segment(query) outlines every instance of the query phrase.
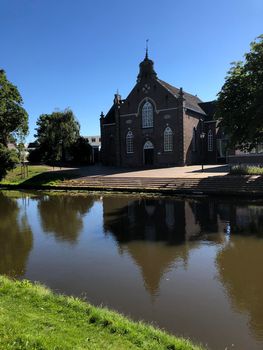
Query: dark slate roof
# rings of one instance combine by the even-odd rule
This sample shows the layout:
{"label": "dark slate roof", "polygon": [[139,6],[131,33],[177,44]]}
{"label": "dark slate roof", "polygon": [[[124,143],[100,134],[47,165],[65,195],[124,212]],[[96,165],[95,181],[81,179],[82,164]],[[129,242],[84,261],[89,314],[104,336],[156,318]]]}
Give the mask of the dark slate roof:
{"label": "dark slate roof", "polygon": [[200,103],[200,107],[204,110],[207,116],[205,119],[208,121],[209,119],[209,121],[214,119],[215,112],[216,108],[216,101],[214,100],[215,101],[204,102]]}
{"label": "dark slate roof", "polygon": [[104,118],[103,123],[104,124],[108,124],[115,123],[115,116],[114,105],[112,105],[112,106]]}
{"label": "dark slate roof", "polygon": [[[205,111],[201,108],[199,104],[203,102],[196,96],[190,94],[184,91],[183,90],[185,101],[185,107],[196,112],[204,115],[206,114]],[[159,79],[157,79],[162,86],[164,87],[171,93],[176,97],[178,97],[180,89],[177,88]]]}

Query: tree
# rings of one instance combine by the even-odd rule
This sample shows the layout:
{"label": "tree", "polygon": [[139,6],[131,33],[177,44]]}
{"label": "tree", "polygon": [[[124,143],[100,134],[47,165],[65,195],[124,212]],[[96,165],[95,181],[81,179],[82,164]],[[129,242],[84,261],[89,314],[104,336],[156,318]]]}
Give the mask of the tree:
{"label": "tree", "polygon": [[70,109],[65,109],[67,110],[54,112],[51,114],[41,114],[37,122],[37,127],[36,129],[37,133],[35,136],[39,145],[39,150],[42,161],[51,162],[61,161],[65,161],[67,156],[70,152],[71,147],[79,137],[79,132],[80,126],[75,117],[73,113]]}
{"label": "tree", "polygon": [[7,147],[10,141],[15,141],[17,136],[21,141],[28,131],[28,114],[22,106],[23,102],[22,98],[17,88],[11,83],[7,79],[4,70],[0,70],[0,180],[6,175],[7,171],[13,169],[15,165],[18,160],[15,150],[10,151]]}
{"label": "tree", "polygon": [[22,98],[16,86],[15,86],[7,80],[6,75],[4,70],[0,70],[0,143],[7,147],[7,145],[11,135],[15,136],[18,135],[26,135],[28,131],[28,114],[22,106],[23,102]]}
{"label": "tree", "polygon": [[217,107],[216,112],[216,117],[219,121],[219,126],[221,126],[229,136],[230,146],[239,148],[243,150],[250,150],[259,144],[263,142],[263,34],[250,44],[250,52],[245,54],[245,58],[244,62],[234,62],[226,77],[224,85],[218,95]]}
{"label": "tree", "polygon": [[15,165],[19,160],[18,159],[17,154],[15,150],[10,150],[6,147],[0,143],[0,181],[3,177],[4,178],[8,171],[13,169]]}
{"label": "tree", "polygon": [[83,137],[80,136],[72,146],[71,149],[71,154],[73,157],[73,161],[78,164],[90,164],[92,161],[92,146],[90,145],[88,140]]}

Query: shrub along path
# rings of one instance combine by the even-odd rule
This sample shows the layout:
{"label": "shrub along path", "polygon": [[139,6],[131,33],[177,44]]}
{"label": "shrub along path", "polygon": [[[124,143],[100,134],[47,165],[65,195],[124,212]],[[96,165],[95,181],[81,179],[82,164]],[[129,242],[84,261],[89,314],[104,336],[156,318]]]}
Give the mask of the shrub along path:
{"label": "shrub along path", "polygon": [[33,284],[28,281],[13,281],[0,275],[0,349],[7,350],[49,350],[53,350],[110,349],[133,349],[200,350],[204,348],[194,345],[188,340],[177,338],[143,323],[133,322],[121,315],[103,308],[98,308],[78,299],[55,294],[46,288],[37,284]]}

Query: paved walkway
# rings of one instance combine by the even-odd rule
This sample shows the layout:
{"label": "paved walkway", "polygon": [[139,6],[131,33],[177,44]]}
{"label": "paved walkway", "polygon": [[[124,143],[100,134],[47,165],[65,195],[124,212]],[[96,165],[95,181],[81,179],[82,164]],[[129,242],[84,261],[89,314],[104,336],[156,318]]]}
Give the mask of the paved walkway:
{"label": "paved walkway", "polygon": [[[206,178],[212,176],[224,176],[228,174],[229,166],[227,165],[204,165],[204,170],[202,173],[200,165],[180,167],[174,167],[154,169],[145,169],[141,170],[135,169],[128,169],[112,167],[108,167],[100,165],[93,165],[95,166],[84,167],[77,169],[66,169],[69,170],[75,170],[79,177],[79,178],[100,176],[107,177],[130,178],[194,178],[199,179]],[[62,170],[66,170],[65,168],[62,168]]]}
{"label": "paved walkway", "polygon": [[228,174],[229,169],[228,165],[216,165],[204,166],[204,170],[202,173],[201,166],[196,166],[175,167],[155,169],[140,170],[125,172],[107,176],[118,177],[123,177],[158,178],[206,178],[212,176],[223,176]]}

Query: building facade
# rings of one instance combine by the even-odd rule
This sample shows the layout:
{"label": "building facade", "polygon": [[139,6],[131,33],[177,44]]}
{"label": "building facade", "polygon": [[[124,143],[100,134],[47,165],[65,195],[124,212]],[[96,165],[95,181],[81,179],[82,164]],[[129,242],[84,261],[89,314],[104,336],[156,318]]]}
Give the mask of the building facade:
{"label": "building facade", "polygon": [[105,116],[101,113],[100,121],[101,133],[101,159],[103,164],[127,167],[145,167],[182,166],[204,162],[212,164],[218,161],[218,153],[217,140],[218,132],[215,121],[213,119],[214,106],[213,102],[203,103],[199,98],[173,86],[159,79],[154,69],[154,63],[149,58],[146,50],[146,55],[140,66],[136,84],[125,100],[117,93],[114,97],[113,105]]}
{"label": "building facade", "polygon": [[94,136],[85,136],[85,139],[87,139],[92,148],[92,162],[95,163],[99,162],[100,161],[100,157],[101,141],[101,137],[98,135]]}

